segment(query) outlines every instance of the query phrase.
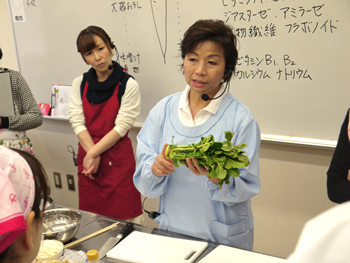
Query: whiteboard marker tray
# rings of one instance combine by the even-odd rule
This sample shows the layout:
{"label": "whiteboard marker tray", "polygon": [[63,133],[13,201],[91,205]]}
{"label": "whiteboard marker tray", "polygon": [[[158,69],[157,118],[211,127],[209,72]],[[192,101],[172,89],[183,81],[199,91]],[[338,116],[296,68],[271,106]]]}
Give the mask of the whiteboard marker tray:
{"label": "whiteboard marker tray", "polygon": [[172,263],[190,263],[196,260],[201,253],[208,247],[208,243],[203,241],[196,241],[162,236],[134,231],[123,240],[110,251],[107,253],[107,257],[130,262],[155,263],[165,263],[163,262]]}

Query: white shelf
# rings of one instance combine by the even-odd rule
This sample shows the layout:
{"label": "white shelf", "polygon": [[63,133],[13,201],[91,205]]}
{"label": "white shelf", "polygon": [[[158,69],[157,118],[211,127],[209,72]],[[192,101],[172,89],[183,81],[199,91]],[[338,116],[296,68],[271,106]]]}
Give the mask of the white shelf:
{"label": "white shelf", "polygon": [[[337,141],[331,140],[318,139],[308,138],[299,137],[287,136],[274,135],[266,134],[261,134],[261,141],[272,142],[287,144],[297,145],[302,146],[309,146],[327,148],[335,148],[337,144]],[[69,121],[69,117],[62,117],[44,116],[44,119],[56,120],[65,121]],[[143,124],[142,122],[135,122],[133,126],[133,128],[142,128]]]}
{"label": "white shelf", "polygon": [[296,137],[290,136],[268,135],[270,134],[261,134],[261,141],[274,142],[287,144],[291,144],[305,146],[313,146],[327,148],[335,148],[337,144],[337,141],[331,140],[316,139],[310,138]]}
{"label": "white shelf", "polygon": [[63,117],[49,116],[43,116],[44,119],[56,120],[65,121],[69,121],[69,118],[67,117]]}

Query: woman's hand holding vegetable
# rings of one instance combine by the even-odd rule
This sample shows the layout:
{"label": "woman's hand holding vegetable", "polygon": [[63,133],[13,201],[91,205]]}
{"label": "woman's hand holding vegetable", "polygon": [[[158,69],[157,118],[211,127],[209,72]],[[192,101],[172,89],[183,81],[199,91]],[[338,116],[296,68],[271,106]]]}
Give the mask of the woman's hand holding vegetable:
{"label": "woman's hand holding vegetable", "polygon": [[[229,184],[229,177],[238,177],[240,174],[239,168],[247,167],[250,163],[249,158],[244,153],[246,152],[241,149],[246,147],[246,144],[234,145],[231,141],[235,133],[227,130],[225,133],[225,142],[216,142],[212,134],[207,137],[201,137],[201,141],[196,144],[182,145],[179,146],[173,143],[166,148],[165,155],[166,159],[173,161],[174,165],[178,168],[179,164],[186,165],[195,175],[206,175],[209,180],[214,184],[218,184],[221,190],[223,183]],[[191,163],[195,160],[194,164]]]}
{"label": "woman's hand holding vegetable", "polygon": [[205,175],[209,180],[210,181],[214,184],[218,184],[218,178],[210,178],[208,174],[208,171],[209,167],[207,166],[199,167],[198,165],[198,161],[196,158],[190,159],[191,158],[186,158],[186,162],[187,166],[191,171],[193,173],[198,176]]}
{"label": "woman's hand holding vegetable", "polygon": [[165,151],[168,145],[169,144],[164,144],[162,151],[156,158],[156,161],[153,163],[152,168],[152,173],[158,177],[166,176],[171,173],[173,173],[175,172],[174,168],[174,164],[172,160],[168,159],[165,158]]}

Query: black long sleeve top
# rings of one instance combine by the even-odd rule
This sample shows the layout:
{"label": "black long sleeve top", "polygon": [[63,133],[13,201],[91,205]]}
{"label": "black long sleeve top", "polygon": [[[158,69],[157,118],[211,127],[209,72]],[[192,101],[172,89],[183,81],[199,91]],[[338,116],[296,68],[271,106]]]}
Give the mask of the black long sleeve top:
{"label": "black long sleeve top", "polygon": [[327,173],[327,190],[329,199],[333,202],[338,203],[342,203],[350,200],[350,182],[347,178],[350,167],[350,143],[347,130],[349,121],[349,111],[348,111],[345,118],[341,128],[336,148],[333,156],[331,162],[330,166]]}

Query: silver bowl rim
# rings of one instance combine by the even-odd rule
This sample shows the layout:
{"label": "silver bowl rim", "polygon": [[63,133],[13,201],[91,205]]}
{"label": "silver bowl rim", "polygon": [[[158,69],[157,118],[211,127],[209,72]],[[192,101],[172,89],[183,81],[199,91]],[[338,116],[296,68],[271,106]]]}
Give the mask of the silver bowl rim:
{"label": "silver bowl rim", "polygon": [[55,209],[51,209],[44,212],[43,221],[44,224],[45,215],[51,213],[55,213],[55,211],[59,211],[57,212],[64,211],[71,211],[75,212],[80,216],[80,220],[73,226],[64,230],[53,231],[48,233],[47,233],[43,231],[42,234],[44,235],[48,235],[48,236],[56,234],[62,232],[64,232],[77,227],[80,227],[81,221],[82,223],[83,216],[79,211],[79,210],[67,208],[53,208]]}

